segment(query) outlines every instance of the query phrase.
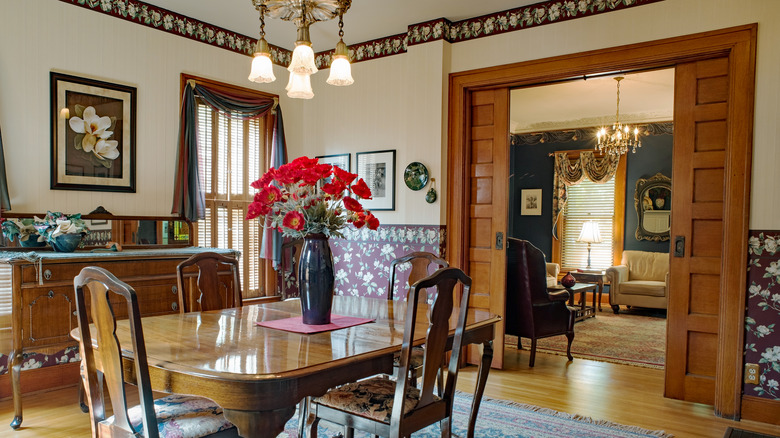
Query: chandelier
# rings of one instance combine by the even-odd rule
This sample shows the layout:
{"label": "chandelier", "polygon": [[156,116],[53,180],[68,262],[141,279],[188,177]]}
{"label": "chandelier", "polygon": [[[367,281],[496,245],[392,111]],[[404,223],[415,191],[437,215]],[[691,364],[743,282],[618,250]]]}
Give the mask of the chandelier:
{"label": "chandelier", "polygon": [[269,83],[276,79],[273,73],[270,48],[265,38],[264,21],[266,14],[271,17],[293,22],[297,28],[297,38],[288,71],[290,72],[288,83],[286,87],[288,97],[295,98],[310,99],[314,97],[310,76],[318,71],[315,62],[315,56],[309,34],[309,26],[313,23],[339,17],[339,40],[332,57],[330,75],[326,82],[331,85],[342,86],[351,85],[354,81],[352,77],[347,45],[343,42],[343,14],[350,8],[351,0],[251,0],[260,15],[260,38],[257,43],[248,80],[260,83]]}
{"label": "chandelier", "polygon": [[641,147],[638,128],[632,128],[628,125],[622,125],[619,120],[620,88],[620,82],[625,77],[619,76],[614,78],[617,82],[617,100],[616,121],[609,130],[606,126],[601,127],[597,132],[597,141],[596,150],[603,153],[616,157],[627,153],[630,148],[634,154],[639,146]]}

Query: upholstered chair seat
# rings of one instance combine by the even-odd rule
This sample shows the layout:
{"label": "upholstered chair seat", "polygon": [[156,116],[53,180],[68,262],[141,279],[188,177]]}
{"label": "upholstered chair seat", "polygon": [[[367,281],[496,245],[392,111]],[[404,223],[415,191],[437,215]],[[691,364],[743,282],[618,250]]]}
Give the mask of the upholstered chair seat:
{"label": "upholstered chair seat", "polygon": [[[218,432],[225,431],[235,427],[225,419],[222,413],[222,408],[212,401],[206,398],[188,395],[175,394],[154,400],[154,408],[157,420],[157,426],[160,437],[195,438],[210,436]],[[140,404],[128,409],[128,417],[132,426],[140,436],[144,436],[142,427],[143,413]],[[108,425],[113,424],[114,420],[113,416],[100,423]]]}
{"label": "upholstered chair seat", "polygon": [[[413,347],[410,362],[411,367],[418,368],[422,366],[424,358],[424,347]],[[400,353],[394,355],[393,359],[394,363],[394,367],[400,366]]]}

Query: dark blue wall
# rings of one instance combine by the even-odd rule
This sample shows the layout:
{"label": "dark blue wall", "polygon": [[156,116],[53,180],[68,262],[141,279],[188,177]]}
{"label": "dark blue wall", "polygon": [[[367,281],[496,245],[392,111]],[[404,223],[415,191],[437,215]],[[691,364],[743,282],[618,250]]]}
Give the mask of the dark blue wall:
{"label": "dark blue wall", "polygon": [[[546,254],[549,262],[552,249],[552,198],[554,158],[548,154],[561,150],[594,149],[595,139],[589,139],[564,142],[550,142],[538,144],[512,146],[510,150],[509,219],[508,230],[509,236],[527,240],[539,248]],[[642,145],[635,154],[629,152],[627,156],[626,189],[626,200],[624,249],[663,252],[668,252],[669,242],[638,241],[635,237],[637,217],[633,199],[637,179],[650,177],[660,172],[671,178],[673,135],[654,135],[641,137]],[[542,189],[542,216],[521,216],[520,211],[520,190],[525,189]]]}

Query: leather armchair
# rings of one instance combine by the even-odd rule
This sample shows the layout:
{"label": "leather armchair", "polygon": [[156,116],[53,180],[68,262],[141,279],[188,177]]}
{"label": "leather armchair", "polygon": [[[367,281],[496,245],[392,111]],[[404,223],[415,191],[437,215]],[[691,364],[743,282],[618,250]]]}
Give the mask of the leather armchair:
{"label": "leather armchair", "polygon": [[566,305],[570,294],[565,290],[550,292],[547,287],[547,267],[543,253],[528,241],[507,237],[507,254],[506,285],[507,295],[505,316],[506,333],[518,336],[518,349],[521,345],[520,338],[530,338],[531,344],[530,367],[534,367],[537,339],[564,334],[568,339],[567,356],[569,360],[573,360],[570,350],[574,335],[575,312]]}
{"label": "leather armchair", "polygon": [[610,285],[610,303],[614,313],[618,314],[620,305],[663,309],[667,309],[669,285],[669,254],[643,251],[624,251],[621,265],[611,267],[606,270],[606,275]]}

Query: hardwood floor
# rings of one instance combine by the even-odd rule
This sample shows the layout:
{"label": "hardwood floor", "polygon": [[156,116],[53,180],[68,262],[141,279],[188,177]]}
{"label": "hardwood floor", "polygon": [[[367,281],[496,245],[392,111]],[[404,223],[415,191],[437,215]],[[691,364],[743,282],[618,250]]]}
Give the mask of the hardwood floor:
{"label": "hardwood floor", "polygon": [[[629,425],[633,425],[655,430],[661,429],[678,437],[722,437],[729,426],[771,435],[780,435],[780,426],[748,421],[737,422],[715,417],[710,406],[663,398],[664,371],[578,359],[568,364],[565,357],[538,353],[535,368],[528,368],[528,352],[506,349],[505,370],[491,370],[486,397],[516,401]],[[13,416],[13,402],[9,399],[0,400],[0,436],[49,438],[90,437],[89,416],[81,412],[77,404],[77,387],[69,387],[59,390],[28,395],[24,396],[24,420],[22,428],[14,432],[7,426]],[[458,385],[461,390],[472,392],[477,367],[467,367],[460,372]]]}

